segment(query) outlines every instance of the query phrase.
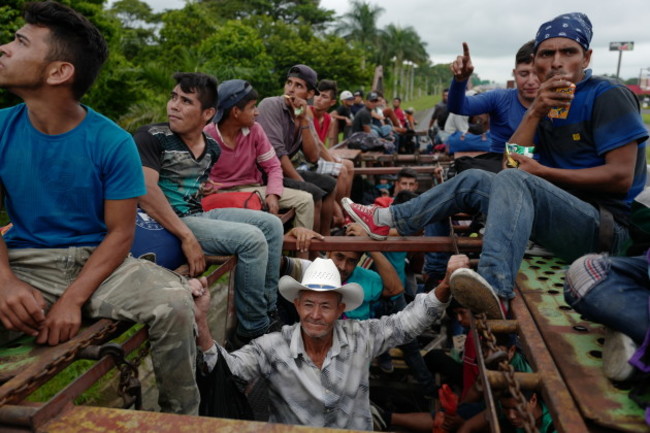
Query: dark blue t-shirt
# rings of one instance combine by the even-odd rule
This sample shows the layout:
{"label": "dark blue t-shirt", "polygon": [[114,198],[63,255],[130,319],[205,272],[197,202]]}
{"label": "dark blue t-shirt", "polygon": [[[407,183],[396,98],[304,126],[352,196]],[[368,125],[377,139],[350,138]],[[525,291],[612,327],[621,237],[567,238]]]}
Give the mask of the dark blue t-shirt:
{"label": "dark blue t-shirt", "polygon": [[599,191],[587,194],[582,191],[568,189],[573,194],[587,201],[601,203],[611,209],[615,215],[627,214],[631,200],[643,190],[646,179],[645,143],[648,137],[648,132],[641,118],[637,98],[625,86],[601,77],[593,77],[588,69],[584,79],[576,85],[575,97],[571,105],[567,119],[557,119],[545,118],[540,122],[535,138],[537,159],[545,166],[564,169],[577,169],[594,167],[604,165],[606,153],[632,142],[637,142],[637,159],[632,186],[626,195],[618,195]]}

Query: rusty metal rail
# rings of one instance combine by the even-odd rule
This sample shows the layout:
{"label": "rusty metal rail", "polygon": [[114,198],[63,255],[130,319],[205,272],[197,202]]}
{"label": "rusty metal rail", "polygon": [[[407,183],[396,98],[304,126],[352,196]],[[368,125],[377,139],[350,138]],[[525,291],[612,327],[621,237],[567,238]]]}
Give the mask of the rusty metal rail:
{"label": "rusty metal rail", "polygon": [[[30,432],[51,431],[43,427],[46,423],[59,418],[78,396],[87,390],[120,362],[110,355],[103,356],[87,370],[45,403],[31,403],[25,400],[36,389],[49,381],[58,373],[80,358],[82,349],[104,344],[130,328],[132,324],[105,319],[101,319],[84,328],[76,337],[67,342],[53,347],[35,346],[32,339],[22,339],[22,346],[10,352],[8,356],[0,358],[2,383],[0,387],[0,432]],[[205,259],[211,265],[218,265],[207,275],[209,287],[229,272],[233,271],[236,265],[236,256],[210,256]],[[148,339],[147,329],[143,326],[116,349],[126,355],[138,350]],[[223,325],[226,329],[232,327],[234,319],[234,305],[232,283],[229,287],[229,304],[227,316]],[[164,431],[158,427],[148,430],[109,430],[112,431]],[[136,418],[143,412],[129,411]],[[68,429],[67,431],[83,431],[78,429]],[[139,356],[144,356],[142,350]]]}
{"label": "rusty metal rail", "polygon": [[556,378],[554,387],[548,387],[548,395],[543,396],[556,407],[549,407],[554,418],[567,421],[563,431],[572,432],[578,417],[591,429],[597,431],[617,431],[635,433],[650,432],[650,428],[644,421],[643,411],[628,396],[628,391],[624,385],[615,385],[605,377],[602,371],[602,345],[604,341],[604,326],[588,321],[564,302],[563,293],[564,270],[566,264],[555,258],[530,257],[523,261],[517,279],[519,301],[513,304],[513,309],[524,333],[533,328],[538,332],[537,344],[531,347],[526,354],[532,362],[537,362],[543,365],[553,364],[558,372],[551,376]]}
{"label": "rusty metal rail", "polygon": [[[380,251],[384,252],[395,251],[422,252],[446,252],[453,251],[453,239],[447,236],[437,237],[409,236],[410,237],[393,236],[384,241],[376,241],[366,236],[325,236],[324,240],[312,240],[309,249],[313,251]],[[475,238],[467,238],[459,237],[457,242],[460,252],[481,252],[482,240]],[[296,250],[296,238],[285,234],[283,249],[288,250]]]}
{"label": "rusty metal rail", "polygon": [[209,433],[222,432],[255,433],[361,433],[354,430],[346,430],[246,421],[242,421],[217,418],[184,416],[153,412],[140,412],[116,409],[77,406],[68,408],[60,417],[43,426],[42,432],[55,433],[129,433],[133,432],[142,433]]}

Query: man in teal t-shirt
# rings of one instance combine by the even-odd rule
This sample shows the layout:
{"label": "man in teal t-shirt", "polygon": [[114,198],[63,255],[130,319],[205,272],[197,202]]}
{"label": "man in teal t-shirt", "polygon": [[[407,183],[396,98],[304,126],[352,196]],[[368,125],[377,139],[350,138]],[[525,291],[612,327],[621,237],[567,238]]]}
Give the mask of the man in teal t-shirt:
{"label": "man in teal t-shirt", "polygon": [[97,28],[79,13],[58,2],[27,2],[24,16],[26,24],[15,32],[15,39],[0,46],[0,86],[22,99],[24,103],[0,110],[0,184],[5,193],[3,201],[13,226],[0,241],[0,341],[12,330],[35,337],[36,344],[57,345],[77,337],[84,317],[135,321],[148,325],[152,361],[159,391],[159,405],[164,412],[198,414],[199,395],[194,376],[196,351],[193,303],[190,288],[182,278],[151,263],[128,256],[134,234],[137,198],[146,192],[137,150],[131,136],[110,120],[79,102],[92,84],[108,54],[107,44]]}

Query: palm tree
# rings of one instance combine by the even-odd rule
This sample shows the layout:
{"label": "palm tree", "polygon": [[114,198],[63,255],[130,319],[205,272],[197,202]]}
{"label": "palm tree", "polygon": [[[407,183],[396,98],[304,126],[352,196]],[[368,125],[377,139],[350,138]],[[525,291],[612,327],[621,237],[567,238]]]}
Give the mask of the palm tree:
{"label": "palm tree", "polygon": [[379,32],[377,26],[377,19],[385,10],[381,7],[369,3],[363,0],[352,0],[350,11],[342,15],[340,21],[335,30],[336,34],[341,36],[350,42],[358,46],[366,54],[362,57],[361,64],[362,68],[365,68],[365,62],[367,58],[373,58],[379,49]]}
{"label": "palm tree", "polygon": [[409,72],[409,68],[404,68],[405,62],[411,66],[410,75],[414,74],[411,64],[422,64],[428,62],[428,55],[425,48],[425,44],[412,26],[402,27],[392,24],[390,24],[381,31],[380,38],[380,63],[387,64],[392,60],[394,62],[392,75],[393,75],[393,97],[397,96],[401,87],[402,93],[408,93],[408,87],[406,84],[409,80],[408,76]]}

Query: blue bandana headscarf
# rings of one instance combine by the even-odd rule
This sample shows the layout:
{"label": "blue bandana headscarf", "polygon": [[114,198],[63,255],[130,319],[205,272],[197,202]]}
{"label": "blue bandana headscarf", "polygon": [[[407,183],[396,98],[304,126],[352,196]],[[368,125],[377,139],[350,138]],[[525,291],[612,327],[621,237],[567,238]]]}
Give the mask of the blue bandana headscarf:
{"label": "blue bandana headscarf", "polygon": [[585,50],[589,50],[589,45],[593,34],[592,29],[592,25],[588,17],[584,13],[575,12],[560,15],[552,20],[541,25],[536,35],[535,40],[534,49],[537,49],[540,43],[547,39],[552,38],[561,37],[574,40],[582,46]]}

